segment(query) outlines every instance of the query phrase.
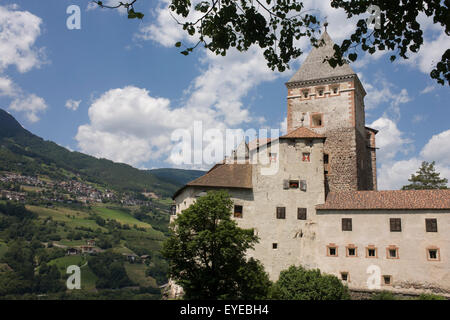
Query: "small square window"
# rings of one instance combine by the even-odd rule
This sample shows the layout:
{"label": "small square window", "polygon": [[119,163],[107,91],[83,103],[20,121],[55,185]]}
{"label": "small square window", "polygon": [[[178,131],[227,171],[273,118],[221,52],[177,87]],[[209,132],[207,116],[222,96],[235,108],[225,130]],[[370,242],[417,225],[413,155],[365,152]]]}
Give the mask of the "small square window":
{"label": "small square window", "polygon": [[303,92],[302,90],[303,98],[306,98],[304,99],[308,98],[309,94],[309,91],[308,90],[304,90]]}
{"label": "small square window", "polygon": [[306,220],[307,218],[307,209],[305,208],[298,208],[298,220]]}
{"label": "small square window", "polygon": [[286,212],[286,208],[284,207],[277,207],[276,210],[276,215],[277,219],[285,219],[286,215],[285,210]]}
{"label": "small square window", "polygon": [[318,88],[317,91],[319,96],[323,96],[324,94],[324,88]]}
{"label": "small square window", "polygon": [[242,218],[243,216],[243,206],[239,205],[235,205],[234,208],[234,217],[237,218]]}
{"label": "small square window", "polygon": [[439,249],[437,248],[428,248],[427,251],[427,259],[433,261],[438,261],[440,260],[439,253]]}
{"label": "small square window", "polygon": [[376,258],[377,256],[377,249],[373,247],[369,247],[367,248],[366,257],[369,258]]}
{"label": "small square window", "polygon": [[437,232],[437,219],[433,218],[429,219],[425,219],[426,223],[426,232]]}
{"label": "small square window", "polygon": [[310,162],[310,153],[303,153],[302,156],[302,161],[305,162]]}
{"label": "small square window", "polygon": [[390,259],[397,259],[399,258],[398,249],[397,247],[388,247],[387,250],[387,258]]}
{"label": "small square window", "polygon": [[330,256],[336,257],[338,256],[337,247],[333,245],[329,245],[331,246],[327,246],[327,255]]}
{"label": "small square window", "polygon": [[384,275],[382,276],[383,280],[383,284],[386,285],[392,285],[392,276],[390,275]]}
{"label": "small square window", "polygon": [[299,187],[299,181],[297,180],[290,180],[289,183],[289,188],[293,188],[298,189]]}
{"label": "small square window", "polygon": [[336,85],[335,87],[331,87],[333,88],[331,89],[333,93],[333,94],[337,94],[338,92],[338,88]]}
{"label": "small square window", "polygon": [[348,272],[341,272],[341,280],[348,282],[349,276],[348,277]]}
{"label": "small square window", "polygon": [[401,224],[401,219],[399,218],[390,218],[390,231],[393,232],[400,232],[402,231]]}
{"label": "small square window", "polygon": [[356,248],[354,247],[347,247],[347,256],[351,257],[355,257],[356,255]]}
{"label": "small square window", "polygon": [[352,231],[352,219],[350,218],[342,218],[342,231]]}
{"label": "small square window", "polygon": [[273,243],[272,246],[273,249],[277,249],[278,248],[278,244],[277,243]]}

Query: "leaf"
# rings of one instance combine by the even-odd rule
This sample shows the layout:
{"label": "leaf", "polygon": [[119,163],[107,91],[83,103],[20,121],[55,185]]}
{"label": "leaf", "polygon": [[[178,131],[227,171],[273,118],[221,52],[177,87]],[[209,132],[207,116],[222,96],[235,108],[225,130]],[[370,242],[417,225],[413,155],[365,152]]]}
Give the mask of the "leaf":
{"label": "leaf", "polygon": [[350,54],[349,54],[348,58],[353,62],[357,59],[357,55],[356,53],[352,53]]}
{"label": "leaf", "polygon": [[175,45],[175,47],[181,47],[181,42],[177,42]]}
{"label": "leaf", "polygon": [[179,52],[182,54],[186,56],[190,53],[189,52],[185,50],[186,51]]}

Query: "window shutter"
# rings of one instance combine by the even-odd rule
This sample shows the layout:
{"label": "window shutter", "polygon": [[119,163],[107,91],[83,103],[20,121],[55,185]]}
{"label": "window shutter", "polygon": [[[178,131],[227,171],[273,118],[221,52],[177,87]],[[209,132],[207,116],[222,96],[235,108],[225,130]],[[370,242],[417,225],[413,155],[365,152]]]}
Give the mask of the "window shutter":
{"label": "window shutter", "polygon": [[289,189],[289,180],[283,180],[283,189]]}
{"label": "window shutter", "polygon": [[306,180],[301,180],[300,183],[300,188],[302,191],[306,191],[307,189],[307,185]]}
{"label": "window shutter", "polygon": [[350,218],[342,218],[342,231],[352,231],[352,219]]}
{"label": "window shutter", "polygon": [[426,219],[426,232],[437,232],[437,219]]}
{"label": "window shutter", "polygon": [[298,208],[298,219],[301,220],[306,220],[307,218],[307,209],[305,208]]}
{"label": "window shutter", "polygon": [[390,231],[393,232],[401,232],[401,219],[399,218],[390,218]]}
{"label": "window shutter", "polygon": [[277,219],[285,219],[285,207],[277,207],[276,211]]}

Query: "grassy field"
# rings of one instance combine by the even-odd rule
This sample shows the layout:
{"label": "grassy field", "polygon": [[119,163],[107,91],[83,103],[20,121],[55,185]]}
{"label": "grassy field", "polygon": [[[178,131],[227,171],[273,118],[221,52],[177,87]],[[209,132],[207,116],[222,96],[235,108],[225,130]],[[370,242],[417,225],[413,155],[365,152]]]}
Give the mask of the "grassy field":
{"label": "grassy field", "polygon": [[49,265],[56,265],[61,273],[62,275],[66,275],[67,267],[71,265],[77,265],[81,267],[81,289],[86,290],[91,290],[95,289],[95,285],[97,278],[89,268],[89,267],[86,263],[86,259],[82,256],[77,255],[75,256],[68,256],[55,259],[49,262]]}
{"label": "grassy field", "polygon": [[145,264],[137,264],[125,263],[125,268],[128,275],[131,280],[136,283],[143,287],[157,287],[157,284],[155,280],[151,277],[145,275],[145,271],[147,267]]}
{"label": "grassy field", "polygon": [[151,228],[151,225],[148,224],[140,221],[136,219],[131,215],[128,213],[124,211],[120,210],[120,208],[116,208],[97,206],[92,209],[96,213],[104,219],[108,219],[115,220],[120,223],[123,224],[128,224],[131,228],[134,224],[135,225],[142,228]]}
{"label": "grassy field", "polygon": [[27,206],[27,209],[38,214],[40,219],[44,219],[50,217],[56,221],[62,221],[67,223],[74,227],[86,227],[90,228],[94,230],[100,227],[103,231],[107,229],[101,227],[93,220],[88,219],[89,217],[89,213],[81,211],[77,211],[62,207],[47,208],[35,206]]}

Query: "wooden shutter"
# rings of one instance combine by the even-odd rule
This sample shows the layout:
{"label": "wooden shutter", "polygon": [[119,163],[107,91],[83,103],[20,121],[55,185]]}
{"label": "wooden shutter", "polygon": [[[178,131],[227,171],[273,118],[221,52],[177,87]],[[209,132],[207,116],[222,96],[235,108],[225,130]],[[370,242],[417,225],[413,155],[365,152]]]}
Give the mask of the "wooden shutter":
{"label": "wooden shutter", "polygon": [[277,207],[276,213],[277,217],[277,219],[285,219],[285,207]]}
{"label": "wooden shutter", "polygon": [[301,220],[306,220],[307,218],[307,209],[305,208],[298,208],[298,219]]}
{"label": "wooden shutter", "polygon": [[350,218],[342,218],[342,231],[352,231],[352,219]]}
{"label": "wooden shutter", "polygon": [[289,189],[289,180],[283,180],[283,189]]}
{"label": "wooden shutter", "polygon": [[430,219],[425,219],[426,223],[426,232],[437,232],[437,219],[432,218]]}
{"label": "wooden shutter", "polygon": [[306,191],[307,189],[307,185],[306,180],[301,180],[300,183],[300,188],[302,191]]}
{"label": "wooden shutter", "polygon": [[400,232],[402,231],[401,226],[401,219],[399,218],[390,218],[390,231],[393,232]]}

